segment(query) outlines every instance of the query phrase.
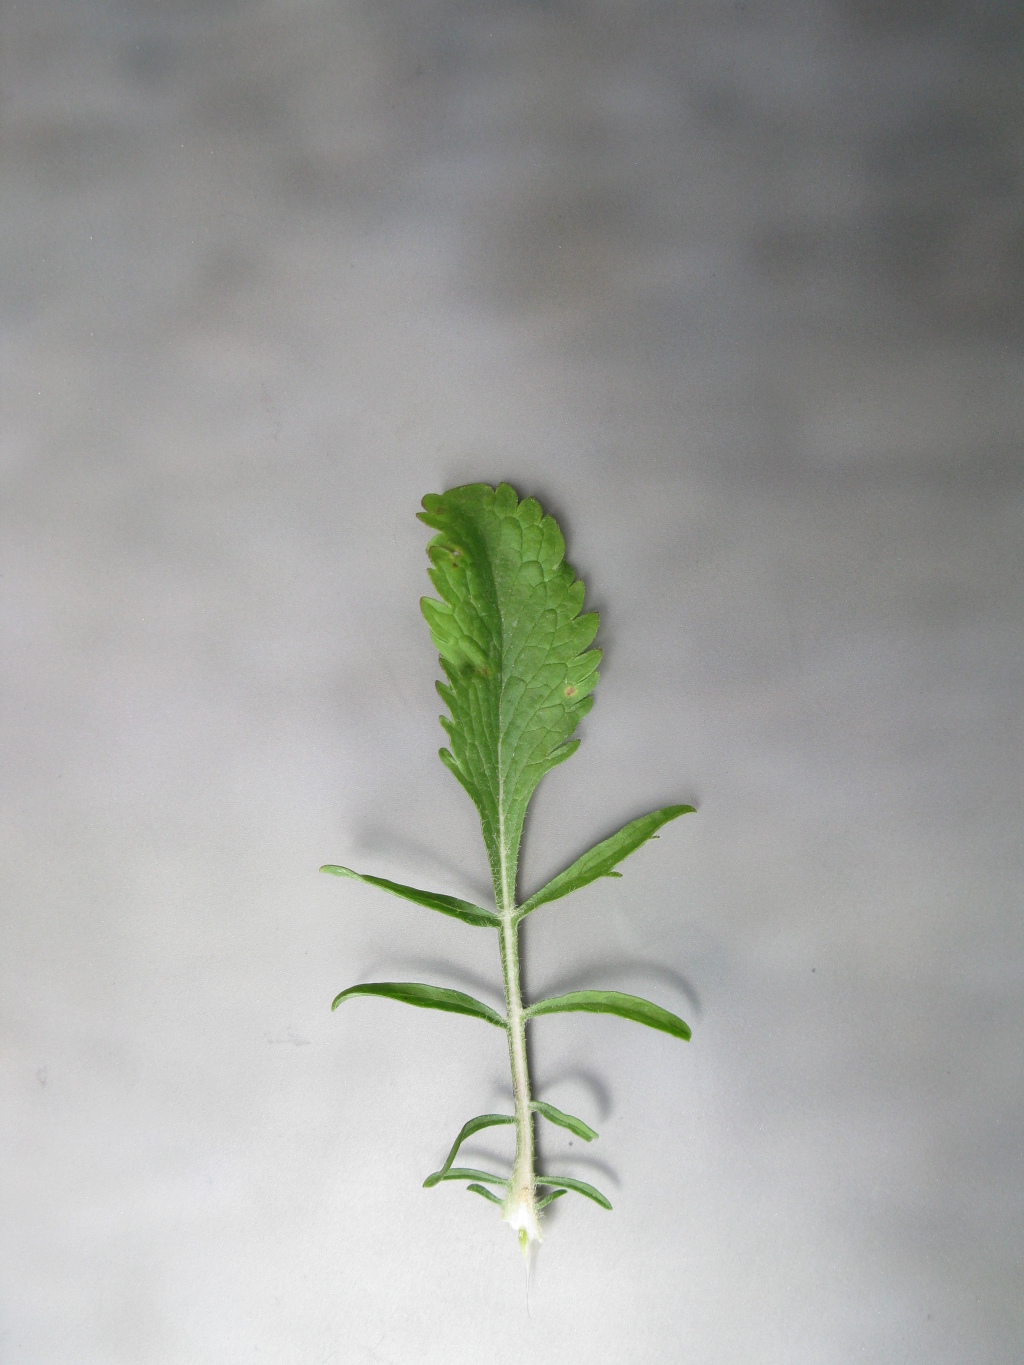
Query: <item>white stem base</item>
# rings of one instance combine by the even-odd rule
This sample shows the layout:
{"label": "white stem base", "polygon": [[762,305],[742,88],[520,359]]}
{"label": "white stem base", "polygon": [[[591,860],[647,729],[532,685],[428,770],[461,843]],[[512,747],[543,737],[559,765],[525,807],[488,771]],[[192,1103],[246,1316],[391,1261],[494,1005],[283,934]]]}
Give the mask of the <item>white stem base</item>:
{"label": "white stem base", "polygon": [[519,1242],[524,1258],[528,1258],[533,1248],[543,1240],[534,1199],[531,1190],[523,1189],[510,1195],[504,1211],[504,1219],[519,1235]]}

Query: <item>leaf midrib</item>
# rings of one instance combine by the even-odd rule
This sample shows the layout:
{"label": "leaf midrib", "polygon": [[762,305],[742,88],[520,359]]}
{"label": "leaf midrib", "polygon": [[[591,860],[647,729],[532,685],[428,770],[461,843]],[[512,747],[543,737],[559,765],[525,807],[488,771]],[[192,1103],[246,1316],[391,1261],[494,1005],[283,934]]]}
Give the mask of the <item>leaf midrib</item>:
{"label": "leaf midrib", "polygon": [[504,777],[502,757],[503,742],[502,709],[505,690],[507,683],[505,649],[505,633],[501,599],[492,561],[485,538],[481,537],[484,553],[482,557],[486,567],[492,599],[494,603],[501,677],[495,721],[498,825],[498,847],[501,884],[500,891],[501,910],[508,919],[514,912],[514,887],[510,905],[507,890],[508,855],[505,834]]}

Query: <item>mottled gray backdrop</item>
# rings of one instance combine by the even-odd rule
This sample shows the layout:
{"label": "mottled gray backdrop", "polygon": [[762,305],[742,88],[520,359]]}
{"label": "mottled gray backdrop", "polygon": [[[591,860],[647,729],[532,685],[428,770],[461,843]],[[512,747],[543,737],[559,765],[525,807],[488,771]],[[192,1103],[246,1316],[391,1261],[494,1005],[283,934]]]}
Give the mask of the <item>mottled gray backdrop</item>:
{"label": "mottled gray backdrop", "polygon": [[[1018,4],[872,0],[544,4],[494,0],[4,0],[0,9],[0,843],[0,1357],[6,1365],[387,1365],[684,1362],[688,1365],[998,1365],[1024,1358],[1024,724],[1024,14]],[[539,1093],[600,1129],[592,1149],[543,1132],[543,1160],[606,1188],[615,1212],[569,1197],[552,1210],[529,1305],[515,1240],[489,1206],[452,1186],[420,1189],[465,1118],[504,1103],[508,1064],[501,1035],[473,1021],[364,999],[330,1014],[332,994],[358,979],[419,978],[500,998],[492,936],[316,871],[329,859],[475,898],[487,892],[475,811],[438,761],[436,658],[417,606],[427,586],[419,497],[461,481],[505,479],[555,513],[602,622],[603,677],[578,755],[542,783],[528,829],[521,887],[530,889],[620,822],[677,798],[700,805],[610,880],[536,914],[525,931],[527,991],[598,983],[650,995],[693,1023],[690,1045],[616,1020],[574,1015],[533,1025]],[[508,1153],[502,1131],[467,1148],[475,1165]]]}

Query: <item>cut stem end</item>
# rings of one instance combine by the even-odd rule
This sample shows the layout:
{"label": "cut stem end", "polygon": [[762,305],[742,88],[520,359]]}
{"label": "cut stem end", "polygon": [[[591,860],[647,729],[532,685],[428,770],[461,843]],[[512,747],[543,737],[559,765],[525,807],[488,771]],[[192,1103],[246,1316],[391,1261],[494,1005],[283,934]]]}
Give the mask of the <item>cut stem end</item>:
{"label": "cut stem end", "polygon": [[520,1190],[510,1195],[505,1207],[504,1220],[517,1232],[520,1249],[525,1259],[529,1261],[532,1251],[543,1240],[533,1195],[530,1190]]}

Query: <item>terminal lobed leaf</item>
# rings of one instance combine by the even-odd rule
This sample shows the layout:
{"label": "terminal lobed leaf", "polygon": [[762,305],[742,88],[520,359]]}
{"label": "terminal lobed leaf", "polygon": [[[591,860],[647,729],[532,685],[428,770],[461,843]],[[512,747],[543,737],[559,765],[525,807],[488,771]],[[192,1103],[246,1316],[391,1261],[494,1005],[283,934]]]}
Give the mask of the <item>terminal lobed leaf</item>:
{"label": "terminal lobed leaf", "polygon": [[441,599],[423,598],[421,606],[448,682],[436,685],[451,714],[441,719],[451,745],[440,756],[477,805],[499,905],[510,906],[514,898],[514,875],[526,806],[542,775],[576,751],[572,733],[591,705],[601,651],[589,648],[598,627],[597,613],[581,614],[585,589],[564,559],[564,541],[557,525],[532,498],[519,502],[511,487],[471,484],[424,498],[420,519],[438,533],[428,545],[431,580]]}

